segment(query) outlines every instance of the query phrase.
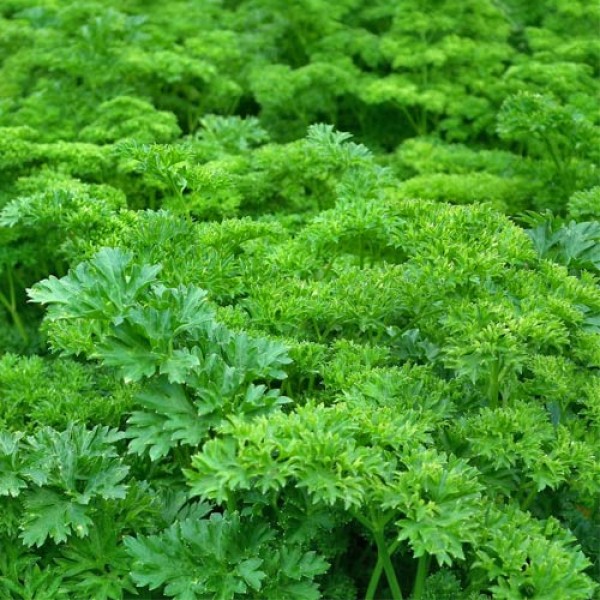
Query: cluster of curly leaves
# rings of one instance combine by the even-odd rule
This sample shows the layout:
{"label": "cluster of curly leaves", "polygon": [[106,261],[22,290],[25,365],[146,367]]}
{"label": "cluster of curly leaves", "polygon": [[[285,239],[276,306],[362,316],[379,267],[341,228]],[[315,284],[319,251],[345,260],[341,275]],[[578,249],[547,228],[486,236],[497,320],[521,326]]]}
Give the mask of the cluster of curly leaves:
{"label": "cluster of curly leaves", "polygon": [[[88,373],[76,357],[82,356],[116,373],[130,394],[105,381],[108,401],[119,394],[122,409],[100,413],[93,401],[82,421],[99,423],[92,429],[71,423],[57,430],[32,411],[31,435],[11,432],[3,440],[3,491],[8,509],[4,535],[22,549],[2,581],[8,589],[43,589],[52,579],[54,597],[103,587],[102,597],[119,598],[139,587],[177,598],[216,597],[298,598],[393,597],[463,596],[588,598],[595,588],[590,573],[600,476],[597,443],[599,432],[600,299],[595,272],[540,255],[534,228],[529,234],[487,206],[458,207],[403,199],[368,153],[328,128],[313,128],[309,142],[325,155],[338,155],[339,171],[332,207],[291,225],[273,218],[199,223],[162,212],[131,212],[106,239],[121,236],[118,249],[101,249],[60,279],[53,276],[33,286],[28,294],[35,303],[48,305],[44,329],[59,364],[73,364],[94,379],[104,375],[96,366]],[[35,368],[34,360],[9,357],[12,365]]]}
{"label": "cluster of curly leaves", "polygon": [[[162,598],[351,599],[590,599],[600,582],[600,292],[600,254],[597,91],[597,6],[571,0],[481,2],[308,1],[232,0],[217,2],[42,2],[7,0],[0,8],[0,515],[0,597],[15,600]],[[346,134],[314,121],[334,122],[374,148],[373,153]]]}

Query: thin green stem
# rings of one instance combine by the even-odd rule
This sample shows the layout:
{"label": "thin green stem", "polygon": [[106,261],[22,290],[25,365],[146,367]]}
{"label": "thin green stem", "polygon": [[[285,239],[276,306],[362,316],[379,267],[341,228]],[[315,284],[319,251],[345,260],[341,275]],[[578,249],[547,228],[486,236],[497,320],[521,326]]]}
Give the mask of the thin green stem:
{"label": "thin green stem", "polygon": [[420,133],[420,127],[417,123],[412,117],[409,111],[404,106],[400,105],[401,112],[402,112],[409,123],[417,135],[421,134]]}
{"label": "thin green stem", "polygon": [[427,575],[429,563],[429,555],[425,552],[418,560],[417,571],[413,589],[413,600],[420,600],[423,594],[425,586],[425,582]]}
{"label": "thin green stem", "polygon": [[372,571],[368,586],[365,597],[365,600],[374,600],[377,589],[383,570],[383,562],[380,556],[378,559],[374,569]]}
{"label": "thin green stem", "polygon": [[551,158],[555,165],[559,174],[562,174],[563,170],[563,164],[559,157],[554,145],[551,140],[546,136],[542,136],[542,139],[549,153]]}
{"label": "thin green stem", "polygon": [[25,328],[22,320],[18,312],[15,310],[11,315],[14,324],[20,336],[24,342],[29,342],[29,336]]}
{"label": "thin green stem", "polygon": [[0,293],[0,303],[5,306],[6,309],[10,312],[12,311],[12,307],[10,303],[6,297],[1,291]]}
{"label": "thin green stem", "polygon": [[9,269],[7,273],[7,277],[9,286],[10,302],[13,307],[16,308],[16,298],[14,282],[12,272],[13,271]]}
{"label": "thin green stem", "polygon": [[360,523],[370,532],[372,532],[374,528],[373,525],[368,519],[357,512],[355,512],[354,514],[353,512],[353,517]]}
{"label": "thin green stem", "polygon": [[372,534],[376,544],[378,553],[378,559],[368,585],[366,600],[374,600],[376,591],[381,575],[382,569],[386,574],[392,596],[392,600],[403,600],[402,594],[391,559],[391,555],[396,551],[400,541],[396,541],[388,548],[385,540],[384,533],[385,527],[392,515],[383,516],[377,519],[374,515],[370,515],[370,519],[358,513],[354,513],[353,517],[362,524]]}
{"label": "thin green stem", "polygon": [[531,505],[536,497],[538,493],[538,491],[534,485],[522,504],[522,508],[523,510],[527,510]]}
{"label": "thin green stem", "polygon": [[11,270],[7,271],[7,277],[9,289],[9,297],[8,299],[4,293],[0,292],[0,303],[7,309],[20,336],[24,342],[28,342],[29,338],[17,308],[16,296],[14,282]]}
{"label": "thin green stem", "polygon": [[322,342],[322,334],[317,322],[315,318],[311,319],[315,333],[318,342]]}
{"label": "thin green stem", "polygon": [[383,530],[379,529],[374,529],[373,532],[378,551],[378,555],[381,559],[383,563],[383,569],[386,575],[392,596],[392,600],[403,600],[402,594],[387,546],[384,539]]}
{"label": "thin green stem", "polygon": [[[374,600],[376,596],[375,596],[380,579],[383,572],[383,559],[379,555],[376,564],[372,572],[369,582],[365,598],[365,600]],[[400,545],[400,541],[396,540],[387,550],[390,557],[391,557]]]}

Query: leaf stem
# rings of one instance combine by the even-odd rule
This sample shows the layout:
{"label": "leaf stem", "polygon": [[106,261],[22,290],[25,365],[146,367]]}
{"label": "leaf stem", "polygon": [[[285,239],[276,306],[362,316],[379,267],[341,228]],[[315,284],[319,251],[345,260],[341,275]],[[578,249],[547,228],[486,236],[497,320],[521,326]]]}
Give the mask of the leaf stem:
{"label": "leaf stem", "polygon": [[365,597],[365,600],[374,600],[377,589],[383,570],[383,561],[381,557],[378,557],[377,562],[371,574],[368,586]]}
{"label": "leaf stem", "polygon": [[418,560],[417,571],[413,589],[413,600],[420,600],[423,594],[425,586],[425,580],[427,575],[429,563],[429,555],[425,552]]}
{"label": "leaf stem", "polygon": [[[374,600],[377,589],[383,570],[383,559],[379,555],[376,564],[372,572],[369,582],[365,598],[365,600]],[[389,556],[391,557],[401,543],[397,539],[388,549]]]}
{"label": "leaf stem", "polygon": [[9,300],[4,293],[0,292],[0,302],[7,309],[20,336],[24,342],[28,342],[29,338],[17,308],[15,288],[12,271],[8,269],[7,276],[9,291]]}
{"label": "leaf stem", "polygon": [[534,485],[525,499],[522,505],[522,509],[524,510],[528,510],[531,505],[536,497],[538,493],[538,491]]}
{"label": "leaf stem", "polygon": [[352,515],[370,532],[371,532],[376,543],[378,554],[378,559],[375,567],[370,579],[365,600],[374,600],[377,587],[381,574],[381,570],[385,571],[392,596],[392,600],[403,600],[402,594],[391,559],[391,555],[398,547],[399,543],[398,539],[388,548],[385,542],[384,532],[386,524],[390,521],[391,515],[376,518],[372,514],[370,519],[357,512]]}
{"label": "leaf stem", "polygon": [[378,550],[378,554],[382,561],[384,570],[386,575],[392,596],[392,600],[403,600],[402,594],[391,559],[384,537],[382,529],[373,529],[373,534]]}
{"label": "leaf stem", "polygon": [[559,157],[554,145],[551,140],[551,139],[546,136],[541,136],[541,137],[549,153],[551,158],[555,165],[559,174],[562,175],[563,171],[563,164]]}
{"label": "leaf stem", "polygon": [[401,111],[417,135],[421,135],[420,131],[420,127],[417,123],[412,117],[409,111],[406,107],[402,105],[398,105]]}

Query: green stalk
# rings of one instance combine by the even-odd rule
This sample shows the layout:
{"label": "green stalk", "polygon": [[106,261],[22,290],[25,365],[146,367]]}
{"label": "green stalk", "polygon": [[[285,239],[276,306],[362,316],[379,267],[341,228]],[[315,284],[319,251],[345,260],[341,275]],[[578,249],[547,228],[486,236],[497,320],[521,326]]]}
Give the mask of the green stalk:
{"label": "green stalk", "polygon": [[179,199],[183,199],[183,191],[175,182],[171,176],[169,176],[168,180],[170,189],[172,194],[176,196]]}
{"label": "green stalk", "polygon": [[426,553],[419,557],[416,576],[413,589],[413,600],[421,600],[424,591],[425,582],[427,575],[429,563],[429,555]]}
{"label": "green stalk", "polygon": [[386,575],[392,596],[392,600],[403,600],[402,594],[391,559],[383,534],[383,530],[377,530],[373,529],[373,535],[377,546],[379,558],[381,558],[383,565],[383,569]]}
{"label": "green stalk", "polygon": [[551,158],[555,165],[559,174],[562,175],[563,171],[563,164],[559,157],[558,153],[555,148],[554,144],[552,143],[551,139],[546,136],[542,136],[542,139],[549,153]]}
{"label": "green stalk", "polygon": [[320,329],[319,328],[317,321],[313,318],[314,319],[311,319],[313,326],[317,339],[318,343],[322,341],[322,334]]}
{"label": "green stalk", "polygon": [[377,589],[383,570],[383,562],[380,556],[378,558],[376,565],[372,572],[369,582],[365,597],[365,600],[375,600],[375,596]]}
{"label": "green stalk", "polygon": [[574,175],[572,171],[568,168],[573,158],[573,155],[566,158],[555,145],[552,139],[547,136],[542,136],[541,139],[543,140],[544,144],[550,155],[552,160],[556,167],[559,177],[564,181],[566,180],[568,189],[573,190],[575,186]]}
{"label": "green stalk", "polygon": [[20,336],[24,342],[28,342],[29,338],[17,308],[15,288],[11,270],[8,270],[7,275],[9,290],[9,299],[0,291],[0,303],[3,304],[9,313]]}
{"label": "green stalk", "polygon": [[412,117],[409,111],[404,106],[400,105],[398,105],[407,120],[417,135],[419,135],[420,130],[420,126],[417,123]]}
{"label": "green stalk", "polygon": [[[369,582],[365,598],[365,600],[375,600],[375,596],[380,579],[383,572],[383,560],[381,556],[378,556],[377,562],[372,572]],[[391,557],[400,544],[400,541],[396,540],[387,550],[390,557]]]}
{"label": "green stalk", "polygon": [[381,570],[385,571],[392,596],[392,600],[403,600],[402,594],[391,559],[391,554],[397,549],[399,542],[397,541],[388,548],[385,542],[384,533],[385,527],[392,515],[377,519],[372,514],[370,520],[359,513],[352,514],[367,530],[371,532],[375,540],[378,552],[378,558],[377,563],[371,577],[368,587],[366,600],[374,600],[377,587],[381,574]]}
{"label": "green stalk", "polygon": [[528,510],[528,509],[531,505],[536,497],[538,493],[538,491],[534,485],[525,499],[522,505],[522,509],[524,510]]}
{"label": "green stalk", "polygon": [[28,335],[25,329],[22,321],[18,312],[15,308],[8,300],[4,294],[0,291],[0,302],[7,310],[17,330],[23,341],[28,342]]}
{"label": "green stalk", "polygon": [[12,318],[15,326],[20,336],[24,342],[29,342],[29,335],[28,335],[18,311],[15,311],[10,314]]}

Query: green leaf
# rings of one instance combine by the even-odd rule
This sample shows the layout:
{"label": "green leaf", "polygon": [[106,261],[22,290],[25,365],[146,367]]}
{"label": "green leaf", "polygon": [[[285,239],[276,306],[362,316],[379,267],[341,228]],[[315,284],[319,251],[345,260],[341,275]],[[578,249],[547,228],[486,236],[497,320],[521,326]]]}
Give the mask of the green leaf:
{"label": "green leaf", "polygon": [[17,497],[22,490],[27,488],[27,484],[21,472],[23,467],[20,452],[20,441],[23,434],[12,434],[8,432],[0,432],[0,496],[8,496]]}
{"label": "green leaf", "polygon": [[58,432],[50,428],[44,428],[26,439],[27,466],[22,469],[23,477],[28,483],[28,490],[23,492],[24,508],[21,537],[26,545],[42,545],[49,536],[57,543],[65,542],[72,533],[82,537],[88,534],[95,508],[100,500],[111,500],[125,498],[127,486],[123,482],[129,470],[117,456],[114,444],[123,437],[122,433],[106,428],[97,427],[90,431],[79,425],[71,425],[65,432]]}
{"label": "green leaf", "polygon": [[48,279],[33,286],[28,293],[33,302],[49,305],[48,316],[49,320],[81,318],[108,320],[114,319],[117,325],[122,320],[121,316],[150,285],[156,280],[156,276],[160,270],[159,266],[142,266],[131,264],[132,256],[117,249],[103,248],[91,262],[82,263],[61,280],[53,276]]}
{"label": "green leaf", "polygon": [[267,575],[258,568],[263,564],[263,559],[257,558],[244,560],[238,567],[238,571],[248,585],[257,591],[261,589],[261,583]]}
{"label": "green leaf", "polygon": [[24,544],[28,546],[42,546],[48,537],[52,538],[55,543],[65,542],[70,534],[74,533],[81,537],[86,536],[92,523],[84,506],[72,503],[69,499],[63,497],[59,494],[51,491],[42,489],[28,495],[25,502],[26,514],[22,527],[23,531],[21,535]]}
{"label": "green leaf", "polygon": [[127,437],[132,440],[129,445],[130,451],[138,454],[148,450],[152,460],[156,460],[165,455],[180,443],[195,447],[205,439],[212,421],[200,416],[181,385],[169,383],[163,379],[139,393],[137,399],[146,412],[134,411],[128,422]]}

